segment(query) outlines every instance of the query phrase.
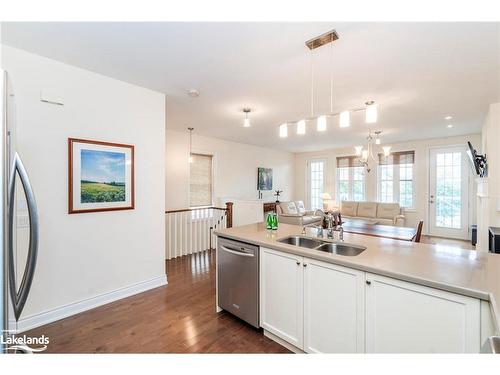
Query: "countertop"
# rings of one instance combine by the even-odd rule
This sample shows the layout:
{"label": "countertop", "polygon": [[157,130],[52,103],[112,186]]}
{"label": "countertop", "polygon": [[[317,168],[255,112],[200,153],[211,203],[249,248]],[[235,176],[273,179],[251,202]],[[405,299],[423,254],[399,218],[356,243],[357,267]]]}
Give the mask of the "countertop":
{"label": "countertop", "polygon": [[[497,334],[499,333],[500,321],[500,254],[494,254],[461,249],[451,245],[427,244],[381,238],[349,233],[344,233],[344,242],[368,247],[365,251],[356,256],[343,256],[281,243],[276,240],[291,235],[300,235],[303,228],[299,226],[280,224],[277,231],[266,230],[264,223],[258,223],[243,226],[216,230],[216,235],[278,250],[365,271],[444,290],[455,293],[476,298],[490,302]],[[314,237],[314,229],[308,228],[307,237]]]}

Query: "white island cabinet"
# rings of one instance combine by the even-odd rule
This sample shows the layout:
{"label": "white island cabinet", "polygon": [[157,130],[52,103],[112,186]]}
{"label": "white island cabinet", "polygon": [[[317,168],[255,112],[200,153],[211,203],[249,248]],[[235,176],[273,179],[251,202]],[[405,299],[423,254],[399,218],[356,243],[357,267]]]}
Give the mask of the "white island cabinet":
{"label": "white island cabinet", "polygon": [[261,247],[260,282],[260,325],[270,337],[294,350],[310,353],[475,353],[480,352],[481,319],[480,300],[473,298],[387,277],[368,273],[350,268]]}
{"label": "white island cabinet", "polygon": [[294,255],[263,248],[261,248],[260,259],[260,323],[261,327],[297,348],[303,349],[303,276],[302,257]]}
{"label": "white island cabinet", "polygon": [[261,247],[261,276],[260,280],[261,306],[261,327],[267,331],[299,349],[309,353],[343,353],[364,352],[364,273],[359,271]]}
{"label": "white island cabinet", "polygon": [[364,272],[311,259],[303,258],[304,280],[304,351],[308,353],[364,353],[364,332],[365,276]]}
{"label": "white island cabinet", "polygon": [[478,353],[480,348],[480,300],[436,289],[377,275],[367,274],[366,299],[366,352],[371,353]]}

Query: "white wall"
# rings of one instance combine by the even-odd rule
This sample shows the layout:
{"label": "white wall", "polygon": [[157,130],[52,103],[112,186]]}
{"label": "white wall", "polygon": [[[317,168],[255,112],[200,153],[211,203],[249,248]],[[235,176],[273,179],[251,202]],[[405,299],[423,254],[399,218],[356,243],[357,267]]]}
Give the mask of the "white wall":
{"label": "white wall", "polygon": [[[41,230],[38,263],[32,289],[22,319],[34,319],[41,323],[45,318],[36,318],[39,314],[52,311],[48,317],[56,318],[75,309],[91,305],[89,299],[100,296],[100,303],[107,301],[104,294],[114,292],[121,294],[128,288],[140,289],[139,285],[160,285],[165,283],[164,256],[165,227],[164,223],[165,189],[164,159],[165,151],[165,95],[9,47],[4,47],[2,65],[9,73],[15,89],[17,106],[17,138],[18,150],[29,172],[38,205]],[[76,137],[135,145],[135,210],[130,210],[68,215],[67,137]],[[64,97],[64,107],[40,102],[41,89],[53,89]]]}
{"label": "white wall", "polygon": [[[432,147],[450,145],[465,145],[467,140],[470,140],[475,146],[479,148],[481,143],[481,136],[477,134],[472,135],[425,140],[392,144],[392,151],[400,151],[415,150],[415,160],[414,173],[416,193],[416,202],[415,209],[406,211],[406,226],[416,226],[419,220],[424,220],[424,233],[426,230],[426,224],[428,220],[428,205],[429,165],[429,149]],[[336,156],[354,155],[353,148],[347,148],[314,152],[300,153],[295,155],[295,199],[302,199],[306,202],[307,194],[307,161],[316,158],[325,158],[327,162],[326,168],[327,172],[326,177],[326,192],[330,193],[334,197],[336,189]],[[377,200],[377,187],[376,170],[372,170],[367,176],[367,200],[373,201]],[[471,205],[470,220],[474,222],[475,199],[471,191]],[[471,180],[471,187],[474,185]]]}
{"label": "white wall", "polygon": [[[294,195],[294,154],[251,145],[232,142],[210,137],[201,136],[193,132],[193,152],[205,153],[214,155],[214,198],[258,199],[257,184],[257,167],[273,168],[273,190],[279,189],[284,190],[282,200],[292,199]],[[189,135],[187,131],[183,132],[166,130],[166,209],[174,209],[189,207]],[[263,192],[265,201],[274,201],[273,191]]]}

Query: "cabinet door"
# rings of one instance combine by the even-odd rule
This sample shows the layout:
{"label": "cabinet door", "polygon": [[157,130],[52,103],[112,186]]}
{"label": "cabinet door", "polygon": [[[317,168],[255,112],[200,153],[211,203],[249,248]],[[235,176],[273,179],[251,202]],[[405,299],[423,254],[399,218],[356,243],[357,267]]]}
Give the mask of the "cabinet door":
{"label": "cabinet door", "polygon": [[364,330],[365,318],[364,314],[365,294],[365,276],[364,272],[359,271],[315,260],[304,258],[304,307],[304,350],[309,353],[364,353]]}
{"label": "cabinet door", "polygon": [[261,266],[260,278],[261,282],[260,293],[261,298],[260,302],[261,308],[261,327],[293,345],[301,349],[303,348],[303,274],[302,257],[276,251],[264,248],[261,248],[261,257],[260,262]]}
{"label": "cabinet door", "polygon": [[479,300],[435,289],[376,275],[367,274],[366,299],[366,349],[368,353],[478,353],[480,348],[480,305]]}

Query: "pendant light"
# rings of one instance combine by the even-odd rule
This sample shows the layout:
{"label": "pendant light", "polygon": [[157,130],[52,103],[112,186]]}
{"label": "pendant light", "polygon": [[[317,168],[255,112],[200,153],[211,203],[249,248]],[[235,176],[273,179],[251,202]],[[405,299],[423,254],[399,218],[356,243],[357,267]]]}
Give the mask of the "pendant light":
{"label": "pendant light", "polygon": [[348,111],[344,111],[340,113],[339,118],[339,127],[341,128],[345,128],[350,126],[350,112]]}
{"label": "pendant light", "polygon": [[374,101],[368,101],[364,104],[366,105],[365,118],[365,122],[369,124],[370,123],[376,123],[378,115],[377,110],[377,106]]}
{"label": "pendant light", "polygon": [[189,163],[193,163],[192,148],[192,131],[195,129],[192,127],[188,127],[189,133],[189,151],[190,155],[189,156]]}
{"label": "pendant light", "polygon": [[279,130],[279,136],[282,138],[286,138],[288,136],[288,132],[287,123],[284,123],[280,125]]}
{"label": "pendant light", "polygon": [[297,134],[300,135],[304,135],[306,132],[306,121],[304,120],[300,120],[297,124]]}
{"label": "pendant light", "polygon": [[245,127],[249,127],[251,126],[250,122],[250,118],[249,120],[248,115],[251,111],[251,109],[249,108],[244,108],[243,111],[245,113],[245,117],[243,125]]}

